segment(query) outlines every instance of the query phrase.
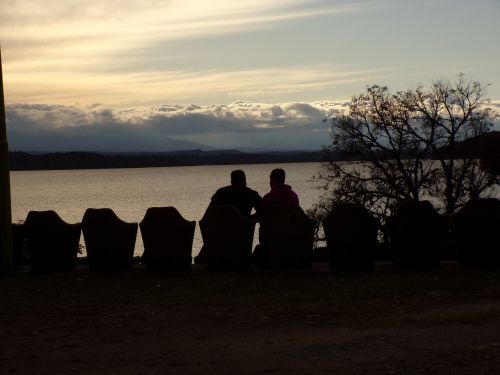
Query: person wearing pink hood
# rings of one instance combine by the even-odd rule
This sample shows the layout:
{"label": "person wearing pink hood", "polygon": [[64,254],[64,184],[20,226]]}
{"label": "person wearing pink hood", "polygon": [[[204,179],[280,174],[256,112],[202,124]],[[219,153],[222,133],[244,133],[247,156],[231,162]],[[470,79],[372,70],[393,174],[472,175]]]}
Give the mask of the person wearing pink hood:
{"label": "person wearing pink hood", "polygon": [[299,205],[299,199],[296,193],[292,190],[291,186],[285,184],[285,171],[280,168],[272,170],[270,177],[270,183],[271,191],[265,195],[262,199],[260,206],[260,212],[264,212],[268,208],[275,205],[288,206],[294,207]]}
{"label": "person wearing pink hood", "polygon": [[271,191],[262,198],[259,209],[255,217],[261,222],[261,226],[259,229],[259,243],[255,248],[252,254],[252,262],[258,264],[264,262],[269,249],[266,250],[263,246],[262,229],[262,219],[266,216],[266,212],[271,206],[292,207],[299,207],[299,198],[289,185],[285,184],[285,171],[279,168],[272,170],[270,177],[270,183]]}

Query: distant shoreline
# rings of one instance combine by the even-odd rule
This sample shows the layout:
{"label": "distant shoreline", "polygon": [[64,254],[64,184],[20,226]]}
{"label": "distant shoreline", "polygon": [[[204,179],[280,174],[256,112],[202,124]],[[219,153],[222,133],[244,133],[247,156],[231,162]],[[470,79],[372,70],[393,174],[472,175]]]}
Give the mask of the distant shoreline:
{"label": "distant shoreline", "polygon": [[195,150],[155,153],[150,152],[138,153],[64,152],[29,152],[15,151],[9,152],[9,166],[11,171],[52,170],[104,169],[135,168],[218,165],[259,164],[288,163],[315,162],[321,162],[325,160],[324,153],[320,150],[314,151],[267,152],[259,153],[246,153],[234,150],[209,151]]}
{"label": "distant shoreline", "polygon": [[[261,164],[286,163],[317,162],[326,162],[326,154],[323,150],[305,151],[273,151],[250,153],[234,150],[223,150],[205,151],[196,149],[192,150],[165,152],[85,152],[81,151],[67,152],[39,152],[13,151],[9,152],[9,166],[11,171],[46,170],[108,169],[189,166],[214,165]],[[494,131],[456,144],[456,157],[477,157],[485,160],[494,173],[500,173],[500,132]],[[345,153],[330,153],[328,158],[335,160],[353,161],[360,160],[360,155]],[[443,147],[436,151],[445,156],[449,151],[447,147]],[[429,152],[428,158],[432,159],[436,156]]]}

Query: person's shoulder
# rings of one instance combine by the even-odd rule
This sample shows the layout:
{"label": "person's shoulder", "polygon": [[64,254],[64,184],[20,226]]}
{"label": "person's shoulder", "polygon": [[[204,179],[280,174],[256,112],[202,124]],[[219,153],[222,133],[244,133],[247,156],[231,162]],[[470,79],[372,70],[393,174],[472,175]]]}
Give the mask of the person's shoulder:
{"label": "person's shoulder", "polygon": [[293,190],[292,186],[285,184],[283,186],[284,190],[290,193],[297,195],[297,193]]}
{"label": "person's shoulder", "polygon": [[294,202],[294,205],[299,206],[300,206],[299,201],[299,197],[297,193],[295,191],[291,190],[290,189],[290,193]]}
{"label": "person's shoulder", "polygon": [[217,189],[216,193],[222,192],[220,193],[232,191],[233,189],[231,185],[227,185],[229,186],[220,187],[222,188]]}
{"label": "person's shoulder", "polygon": [[231,190],[231,186],[225,186],[215,190],[217,191],[213,194],[212,199],[226,195],[230,193],[232,189]]}
{"label": "person's shoulder", "polygon": [[254,201],[259,201],[262,199],[259,193],[256,191],[250,188],[246,187],[245,192],[246,196],[250,199]]}
{"label": "person's shoulder", "polygon": [[276,195],[276,190],[271,189],[271,190],[266,193],[265,193],[263,197],[265,198],[266,197],[271,197],[275,195]]}
{"label": "person's shoulder", "polygon": [[256,195],[260,194],[256,191],[248,187],[246,187],[245,190],[248,194],[254,194],[252,195],[258,194]]}
{"label": "person's shoulder", "polygon": [[293,189],[290,185],[290,190],[289,191],[295,195],[298,195]]}

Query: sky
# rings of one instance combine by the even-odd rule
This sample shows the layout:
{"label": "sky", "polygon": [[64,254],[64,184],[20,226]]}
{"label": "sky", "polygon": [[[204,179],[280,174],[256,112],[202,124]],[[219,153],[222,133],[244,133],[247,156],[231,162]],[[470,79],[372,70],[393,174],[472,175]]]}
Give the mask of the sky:
{"label": "sky", "polygon": [[460,72],[472,79],[491,84],[486,95],[500,108],[500,0],[359,0],[85,0],[0,0],[0,37],[3,65],[8,139],[11,150],[38,151],[166,151],[188,149],[238,149],[246,151],[318,149],[329,142],[329,124],[323,121],[333,109],[346,104],[351,96],[363,93],[370,84],[384,84],[394,91],[428,84],[437,79],[455,79]]}

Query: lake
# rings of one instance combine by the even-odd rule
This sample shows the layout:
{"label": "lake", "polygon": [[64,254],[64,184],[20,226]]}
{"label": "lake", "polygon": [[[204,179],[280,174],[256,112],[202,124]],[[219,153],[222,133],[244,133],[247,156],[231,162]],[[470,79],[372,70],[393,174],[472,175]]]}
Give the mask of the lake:
{"label": "lake", "polygon": [[[288,163],[280,164],[229,165],[155,168],[39,171],[14,171],[10,173],[11,182],[12,214],[13,223],[24,220],[30,210],[54,210],[66,221],[70,223],[80,222],[86,209],[109,207],[124,221],[140,223],[148,207],[173,206],[188,220],[200,221],[212,196],[217,188],[230,184],[230,171],[241,168],[246,172],[248,186],[259,192],[262,196],[269,191],[269,174],[273,168],[284,168],[287,175],[286,182],[298,193],[302,209],[307,210],[316,202],[320,194],[317,183],[313,178],[319,171],[321,163]],[[201,233],[197,224],[193,245],[193,256],[197,255],[202,245]],[[142,239],[138,231],[135,251],[135,255],[141,255],[143,251]]]}

